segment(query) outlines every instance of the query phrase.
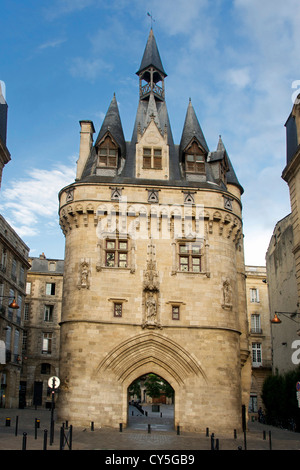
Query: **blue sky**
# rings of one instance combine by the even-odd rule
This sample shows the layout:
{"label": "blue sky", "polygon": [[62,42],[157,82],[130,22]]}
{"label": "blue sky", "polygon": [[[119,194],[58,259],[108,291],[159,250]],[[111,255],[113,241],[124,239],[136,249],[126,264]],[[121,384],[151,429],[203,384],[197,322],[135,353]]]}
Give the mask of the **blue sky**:
{"label": "blue sky", "polygon": [[85,119],[93,120],[97,134],[114,93],[117,97],[125,138],[130,141],[138,102],[138,78],[135,74],[140,64],[152,22],[146,12],[152,11],[154,32],[166,74],[166,99],[175,143],[179,143],[188,103],[191,99],[210,150],[215,150],[221,135],[239,180],[245,191],[242,197],[246,264],[261,265],[265,264],[265,254],[276,222],[290,213],[288,186],[280,177],[285,165],[285,123],[292,109],[292,98],[300,88],[300,42],[299,38],[300,8],[299,0],[177,0],[110,0],[2,0],[0,8],[0,80],[4,82],[9,109],[7,143],[12,159],[4,169],[0,198],[0,212],[29,246],[33,257],[45,252],[48,258],[64,258],[64,237],[58,225],[58,190],[74,181],[79,148],[79,121]]}

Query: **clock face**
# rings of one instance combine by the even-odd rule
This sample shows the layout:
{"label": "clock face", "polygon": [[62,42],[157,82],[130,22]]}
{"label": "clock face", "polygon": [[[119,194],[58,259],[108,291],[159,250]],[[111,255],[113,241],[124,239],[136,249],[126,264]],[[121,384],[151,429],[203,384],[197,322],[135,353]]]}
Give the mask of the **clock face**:
{"label": "clock face", "polygon": [[224,207],[227,209],[232,210],[232,200],[227,198],[224,198]]}

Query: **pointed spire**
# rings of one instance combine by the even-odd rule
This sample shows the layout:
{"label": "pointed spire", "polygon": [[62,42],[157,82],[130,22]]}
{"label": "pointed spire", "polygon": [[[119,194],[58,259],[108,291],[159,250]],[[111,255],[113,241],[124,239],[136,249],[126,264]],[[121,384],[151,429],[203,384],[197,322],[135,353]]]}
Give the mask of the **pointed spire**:
{"label": "pointed spire", "polygon": [[151,66],[152,66],[160,72],[166,77],[167,75],[164,70],[158,49],[156,41],[154,36],[153,29],[151,28],[147,43],[145,48],[144,53],[139,70],[135,73],[138,75],[144,70]]}
{"label": "pointed spire", "polygon": [[219,135],[219,139],[217,147],[217,151],[225,151],[226,153],[226,150],[223,142],[222,139],[221,135]]}
{"label": "pointed spire", "polygon": [[148,104],[146,117],[145,122],[145,126],[146,128],[151,121],[153,119],[159,129],[161,129],[160,121],[159,120],[157,108],[155,99],[153,93],[151,93],[149,97],[149,101]]}
{"label": "pointed spire", "polygon": [[180,144],[180,152],[183,152],[188,145],[192,140],[195,137],[202,146],[206,152],[209,152],[208,146],[207,144],[192,104],[191,99],[189,99],[189,103],[186,115],[183,131]]}
{"label": "pointed spire", "polygon": [[126,145],[124,135],[117,102],[116,97],[114,92],[114,95],[107,112],[103,122],[99,133],[95,143],[95,147],[99,143],[106,133],[109,131],[111,135],[117,143],[121,149],[121,154],[125,156],[126,149]]}
{"label": "pointed spire", "polygon": [[223,158],[227,158],[228,170],[226,174],[227,184],[231,184],[236,186],[240,188],[241,194],[243,194],[244,190],[240,184],[236,175],[229,157],[222,139],[221,135],[220,134],[216,152],[217,153],[223,154]]}

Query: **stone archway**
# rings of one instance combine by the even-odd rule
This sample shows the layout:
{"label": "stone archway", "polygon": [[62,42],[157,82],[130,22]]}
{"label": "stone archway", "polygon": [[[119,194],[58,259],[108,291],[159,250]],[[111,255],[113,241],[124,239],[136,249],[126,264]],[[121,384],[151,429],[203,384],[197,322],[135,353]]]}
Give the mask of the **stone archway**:
{"label": "stone archway", "polygon": [[173,388],[164,378],[150,371],[149,373],[138,378],[128,387],[128,402],[127,400],[128,409],[127,418],[128,416],[127,426],[136,430],[146,430],[150,424],[152,430],[165,431],[174,430],[174,414],[175,392]]}
{"label": "stone archway", "polygon": [[[116,383],[122,390],[122,422],[127,424],[128,416],[128,397],[127,390],[131,383],[139,377],[151,372],[161,377],[169,383],[175,392],[175,397],[180,397],[188,379],[192,377],[197,377],[206,382],[206,377],[198,361],[185,349],[176,342],[167,337],[162,334],[156,333],[153,329],[146,332],[132,337],[121,343],[107,354],[97,368],[96,375],[100,374],[103,378],[107,374],[115,376]],[[180,423],[181,409],[180,399],[175,399],[174,418],[174,425],[176,426]]]}

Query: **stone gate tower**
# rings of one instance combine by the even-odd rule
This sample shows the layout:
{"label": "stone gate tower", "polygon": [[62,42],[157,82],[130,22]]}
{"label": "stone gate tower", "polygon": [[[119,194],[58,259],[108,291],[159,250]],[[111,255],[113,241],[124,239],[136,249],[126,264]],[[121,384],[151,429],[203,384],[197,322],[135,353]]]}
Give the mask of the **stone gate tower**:
{"label": "stone gate tower", "polygon": [[124,137],[116,97],[111,102],[99,133],[93,141],[95,130],[92,121],[81,121],[81,138],[76,180],[60,191],[60,223],[66,239],[63,307],[62,311],[60,368],[61,390],[58,407],[59,417],[75,424],[88,425],[92,420],[96,425],[118,427],[120,423],[127,424],[128,388],[134,380],[151,371],[169,382],[175,392],[174,426],[180,425],[183,430],[203,431],[207,427],[216,431],[240,429],[242,404],[248,405],[251,370],[249,356],[244,264],[241,195],[243,190],[238,181],[221,138],[215,151],[210,151],[190,100],[180,142],[177,146],[173,141],[165,98],[165,73],[152,29],[151,29],[139,70],[139,102],[131,141],[127,142]]}

